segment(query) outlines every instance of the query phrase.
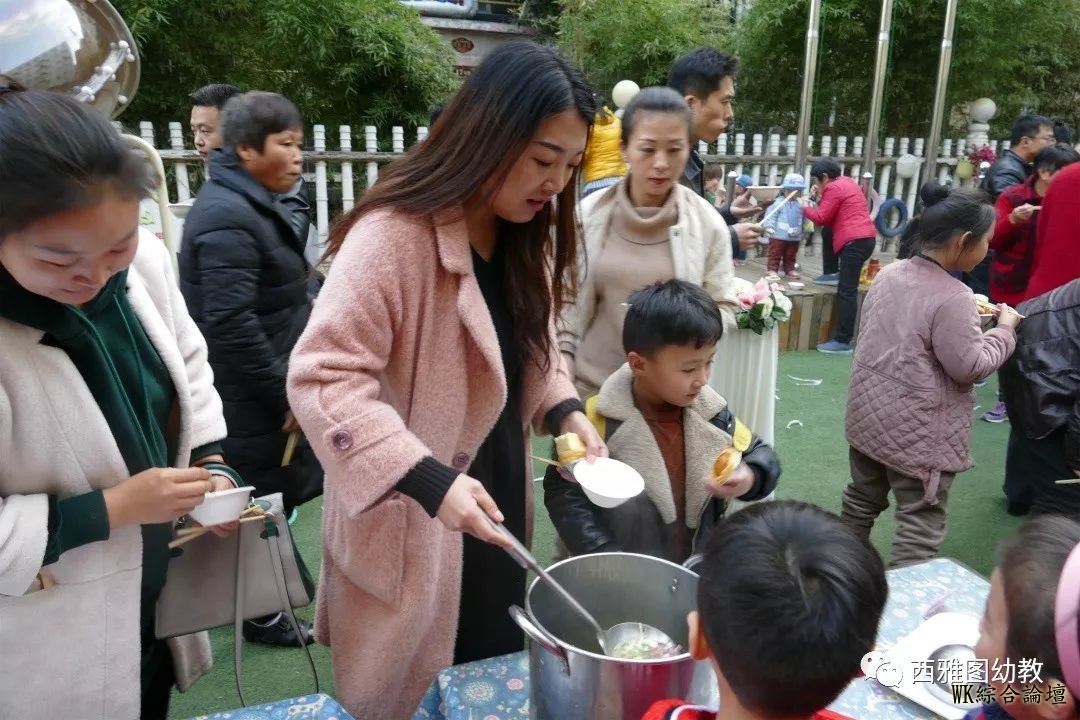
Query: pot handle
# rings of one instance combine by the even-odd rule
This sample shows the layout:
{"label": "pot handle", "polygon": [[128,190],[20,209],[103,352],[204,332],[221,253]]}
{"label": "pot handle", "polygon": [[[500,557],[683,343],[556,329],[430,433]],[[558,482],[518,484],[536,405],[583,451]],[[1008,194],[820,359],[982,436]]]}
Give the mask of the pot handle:
{"label": "pot handle", "polygon": [[686,569],[696,573],[695,566],[700,565],[703,559],[703,553],[698,553],[690,556],[681,566]]}
{"label": "pot handle", "polygon": [[570,672],[566,651],[560,647],[553,637],[535,623],[525,610],[515,604],[509,607],[508,612],[515,623],[523,630],[530,640],[537,643],[546,650],[554,655],[559,659],[565,674],[569,676]]}

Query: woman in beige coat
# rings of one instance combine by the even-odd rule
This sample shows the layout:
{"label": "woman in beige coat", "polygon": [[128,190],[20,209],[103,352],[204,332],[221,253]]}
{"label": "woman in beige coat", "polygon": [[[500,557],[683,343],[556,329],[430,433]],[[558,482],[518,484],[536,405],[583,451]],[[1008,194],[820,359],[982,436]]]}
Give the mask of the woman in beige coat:
{"label": "woman in beige coat", "polygon": [[225,472],[218,443],[226,434],[221,402],[214,388],[205,345],[180,296],[168,251],[156,237],[138,227],[139,201],[153,184],[151,169],[127,148],[103,114],[53,92],[0,92],[0,197],[17,201],[0,203],[0,679],[0,718],[165,718],[173,684],[185,689],[210,667],[210,645],[204,633],[163,643],[154,636],[154,605],[166,578],[174,521],[197,505],[208,490],[233,486],[228,478],[208,473],[209,466]]}
{"label": "woman in beige coat", "polygon": [[522,649],[523,635],[507,616],[508,605],[524,601],[525,574],[500,547],[488,519],[500,520],[527,543],[531,532],[532,486],[528,460],[528,433],[578,432],[592,456],[606,454],[604,444],[581,410],[555,344],[553,319],[571,293],[577,235],[574,223],[576,178],[596,105],[581,72],[549,48],[525,43],[501,46],[473,72],[436,122],[427,140],[383,171],[379,182],[336,227],[329,246],[334,260],[310,321],[290,360],[289,401],[325,469],[324,557],[316,620],[316,639],[331,646],[336,689],[345,708],[357,718],[410,718],[435,674],[447,665]]}
{"label": "woman in beige coat", "polygon": [[633,292],[655,282],[674,278],[700,285],[719,303],[727,328],[734,327],[735,302],[730,238],[727,224],[711,204],[678,182],[690,151],[690,111],[684,99],[669,88],[653,87],[642,90],[627,106],[622,119],[622,150],[630,172],[620,183],[586,198],[581,207],[585,237],[585,250],[579,270],[580,289],[575,303],[566,309],[558,341],[582,398],[597,394],[602,383],[626,361],[621,338],[626,299]]}

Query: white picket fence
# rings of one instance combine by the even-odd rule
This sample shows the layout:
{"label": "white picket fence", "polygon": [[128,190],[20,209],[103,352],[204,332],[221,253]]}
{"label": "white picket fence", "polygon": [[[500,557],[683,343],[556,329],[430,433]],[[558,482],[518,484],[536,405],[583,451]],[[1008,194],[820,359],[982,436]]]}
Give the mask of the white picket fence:
{"label": "white picket fence", "polygon": [[[398,159],[406,150],[405,130],[399,126],[391,127],[391,152],[379,151],[379,131],[372,125],[363,128],[363,150],[354,150],[352,126],[343,125],[338,128],[337,149],[328,149],[326,126],[315,124],[310,136],[313,149],[305,152],[305,178],[313,184],[319,239],[325,239],[331,219],[350,209],[356,201],[357,194],[377,182],[380,165]],[[755,184],[779,185],[786,173],[794,172],[795,134],[736,133],[721,135],[714,144],[699,143],[699,151],[709,163],[721,165],[724,171],[750,175]],[[910,209],[914,206],[925,148],[924,138],[888,137],[882,145],[873,171],[875,187],[882,198],[899,197]],[[201,160],[194,149],[187,146],[181,122],[168,123],[168,146],[157,146],[153,123],[139,122],[140,136],[158,149],[166,166],[174,170],[170,179],[169,196],[172,201],[186,201],[192,196],[191,183],[192,173],[203,173]],[[849,175],[858,178],[862,175],[863,136],[810,138],[810,157],[835,156]],[[937,163],[937,176],[942,183],[951,180],[959,158],[965,157],[967,139],[944,139]],[[901,177],[895,170],[897,158],[909,154],[916,157],[920,171],[912,178]],[[989,141],[989,145],[999,154],[1008,149],[1008,141]],[[427,127],[419,127],[412,141],[419,142],[427,137]],[[365,170],[361,179],[353,175],[360,166]],[[970,179],[958,184],[972,184],[976,180]],[[808,176],[809,164],[801,173]]]}

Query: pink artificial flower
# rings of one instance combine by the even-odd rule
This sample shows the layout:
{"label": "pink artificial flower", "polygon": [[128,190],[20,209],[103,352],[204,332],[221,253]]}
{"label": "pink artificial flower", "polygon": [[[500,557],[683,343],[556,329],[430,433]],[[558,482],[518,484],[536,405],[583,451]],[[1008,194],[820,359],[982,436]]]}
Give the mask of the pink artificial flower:
{"label": "pink artificial flower", "polygon": [[743,310],[749,310],[754,306],[755,302],[754,297],[749,293],[742,293],[737,296],[737,300],[739,307]]}
{"label": "pink artificial flower", "polygon": [[767,281],[763,277],[754,285],[754,300],[755,304],[769,297],[772,292]]}

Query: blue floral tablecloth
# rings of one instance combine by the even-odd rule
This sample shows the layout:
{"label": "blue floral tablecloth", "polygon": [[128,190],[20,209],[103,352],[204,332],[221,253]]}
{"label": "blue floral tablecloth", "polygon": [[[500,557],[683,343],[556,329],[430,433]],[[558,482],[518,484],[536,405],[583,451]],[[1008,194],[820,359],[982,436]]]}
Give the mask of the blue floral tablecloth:
{"label": "blue floral tablecloth", "polygon": [[[519,653],[448,668],[439,673],[426,694],[412,720],[518,720],[529,717],[529,666],[527,653]],[[981,616],[989,590],[988,580],[955,561],[944,558],[888,572],[890,595],[879,630],[878,649],[886,649],[917,628],[930,608]],[[858,720],[933,720],[937,716],[869,679],[861,678],[854,681],[830,708]]]}
{"label": "blue floral tablecloth", "polygon": [[333,698],[323,694],[316,694],[307,696],[288,699],[266,704],[196,717],[190,720],[354,720]]}

